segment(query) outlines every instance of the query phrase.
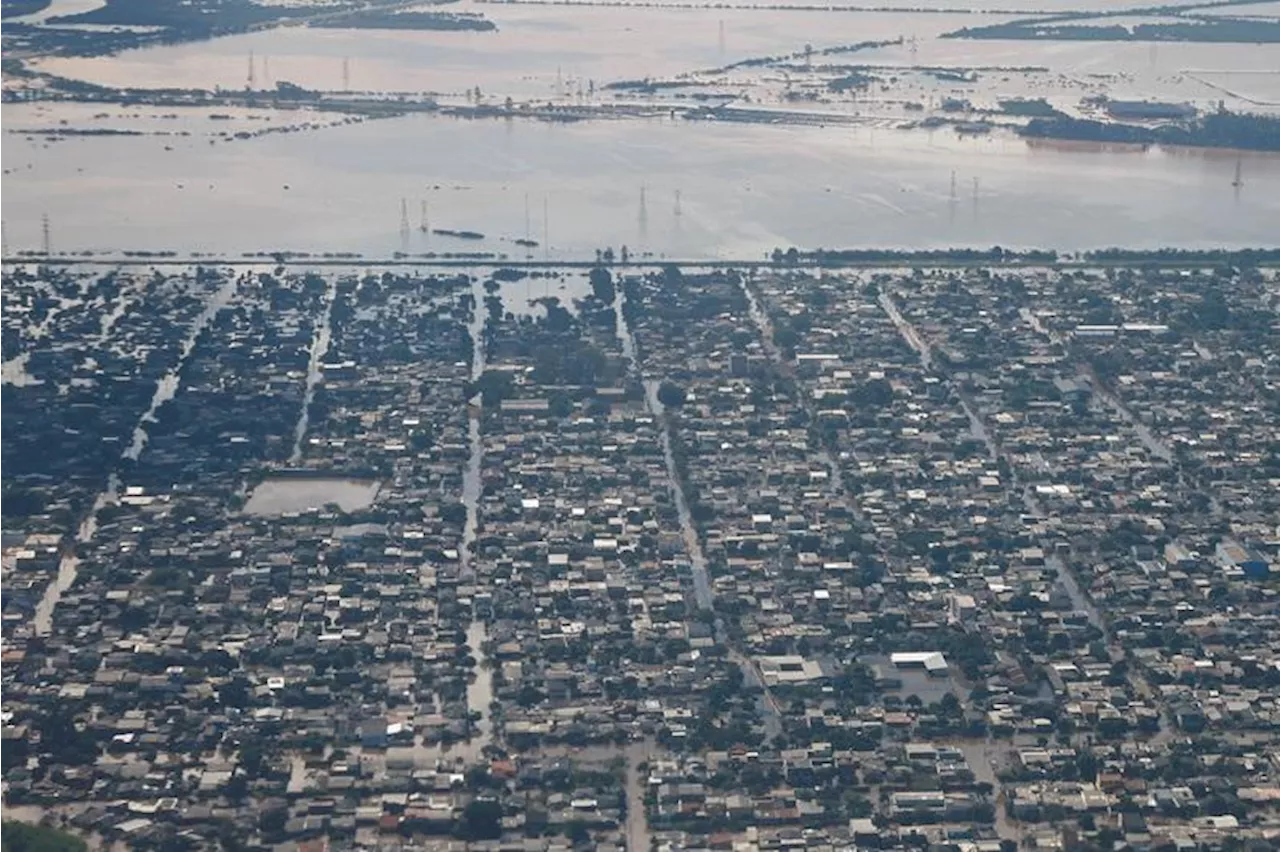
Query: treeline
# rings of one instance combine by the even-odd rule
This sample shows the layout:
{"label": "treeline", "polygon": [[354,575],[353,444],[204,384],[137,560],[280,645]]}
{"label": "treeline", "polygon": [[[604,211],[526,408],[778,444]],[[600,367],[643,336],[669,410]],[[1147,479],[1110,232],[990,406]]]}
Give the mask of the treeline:
{"label": "treeline", "polygon": [[719,74],[742,68],[760,67],[800,60],[809,60],[815,56],[830,56],[901,45],[905,42],[902,37],[891,40],[867,41],[850,44],[833,46],[809,52],[801,51],[789,54],[748,58],[720,67],[699,72],[703,74]]}
{"label": "treeline", "polygon": [[1152,127],[1065,117],[1032,119],[1020,132],[1026,137],[1148,145],[1155,144],[1265,151],[1280,151],[1280,117],[1254,114],[1220,112],[1207,115],[1185,126],[1172,124]]}
{"label": "treeline", "polygon": [[1280,263],[1280,248],[1220,249],[1203,250],[1170,248],[1154,249],[1132,249],[1113,247],[1083,252],[1064,258],[1055,250],[1032,249],[1016,250],[996,246],[988,249],[960,248],[921,250],[879,249],[801,250],[794,248],[772,250],[771,261],[783,265],[832,265],[878,263],[983,263],[1054,264],[1064,259],[1077,263],[1122,264],[1226,265],[1242,267]]}
{"label": "treeline", "polygon": [[53,17],[49,22],[55,24],[90,24],[110,26],[146,26],[172,29],[189,38],[198,38],[239,31],[258,25],[292,17],[304,17],[314,12],[307,7],[265,6],[245,0],[192,0],[186,3],[175,3],[170,0],[107,0],[104,6],[77,14]]}
{"label": "treeline", "polygon": [[1040,21],[1017,21],[981,27],[969,27],[943,34],[942,38],[1043,40],[1066,41],[1151,41],[1229,43],[1280,43],[1280,22],[1258,19],[1210,18],[1206,17],[1177,22],[1150,23],[1127,26],[1116,24],[1051,24]]}
{"label": "treeline", "polygon": [[1053,263],[1058,261],[1058,252],[1051,250],[1011,250],[996,246],[989,249],[956,248],[925,250],[869,249],[816,250],[802,251],[794,247],[786,250],[775,248],[771,255],[773,261],[780,264],[837,265],[847,263],[898,262],[907,261],[971,262],[1004,263],[1008,262],[1031,263]]}
{"label": "treeline", "polygon": [[1169,248],[1150,250],[1137,250],[1112,247],[1089,252],[1084,255],[1087,260],[1112,263],[1169,263],[1183,265],[1198,263],[1247,267],[1265,263],[1280,263],[1280,247],[1248,249],[1210,249],[1204,250]]}
{"label": "treeline", "polygon": [[881,78],[866,73],[860,70],[855,69],[843,76],[829,81],[827,87],[829,91],[840,93],[855,89],[866,89],[874,83],[880,82]]}
{"label": "treeline", "polygon": [[439,31],[493,31],[498,29],[493,22],[482,16],[440,12],[420,12],[408,11],[400,12],[374,9],[360,11],[347,15],[319,20],[311,23],[312,27],[343,29],[373,29]]}
{"label": "treeline", "polygon": [[1051,118],[1064,117],[1065,113],[1052,106],[1045,98],[1038,99],[1011,99],[999,101],[999,107],[1004,114],[1023,117]]}
{"label": "treeline", "polygon": [[659,91],[700,86],[705,84],[697,81],[689,80],[652,80],[647,78],[642,80],[623,80],[611,82],[602,87],[607,90],[632,91],[651,94]]}

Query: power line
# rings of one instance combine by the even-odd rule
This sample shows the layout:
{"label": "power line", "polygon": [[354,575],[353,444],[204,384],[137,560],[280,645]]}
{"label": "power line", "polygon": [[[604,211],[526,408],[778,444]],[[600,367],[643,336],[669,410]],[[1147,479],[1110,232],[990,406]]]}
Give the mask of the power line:
{"label": "power line", "polygon": [[50,220],[47,214],[42,215],[42,253],[47,256],[51,254]]}

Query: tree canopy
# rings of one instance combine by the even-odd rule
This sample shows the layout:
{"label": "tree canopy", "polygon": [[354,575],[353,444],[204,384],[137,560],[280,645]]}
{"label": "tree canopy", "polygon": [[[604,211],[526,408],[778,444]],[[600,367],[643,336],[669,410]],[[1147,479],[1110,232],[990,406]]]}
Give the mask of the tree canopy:
{"label": "tree canopy", "polygon": [[3,852],[84,852],[88,848],[84,841],[68,833],[54,829],[16,821],[5,820],[0,827],[0,840],[3,844]]}

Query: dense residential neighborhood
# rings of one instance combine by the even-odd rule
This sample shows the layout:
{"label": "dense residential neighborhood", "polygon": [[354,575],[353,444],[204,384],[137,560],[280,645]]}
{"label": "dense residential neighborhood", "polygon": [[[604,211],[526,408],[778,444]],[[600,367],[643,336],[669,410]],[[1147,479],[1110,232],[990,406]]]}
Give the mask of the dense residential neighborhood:
{"label": "dense residential neighborhood", "polygon": [[3,773],[5,816],[64,829],[109,849],[689,850],[874,849],[1228,850],[1276,848],[1280,837],[1280,277],[1273,266],[1103,262],[813,268],[366,268],[12,266],[3,277]]}

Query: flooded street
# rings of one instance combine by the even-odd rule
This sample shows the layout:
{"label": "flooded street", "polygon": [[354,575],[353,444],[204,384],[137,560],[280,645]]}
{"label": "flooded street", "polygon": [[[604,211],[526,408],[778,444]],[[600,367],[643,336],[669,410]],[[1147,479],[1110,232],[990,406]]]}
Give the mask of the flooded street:
{"label": "flooded street", "polygon": [[[462,501],[467,511],[460,554],[464,576],[474,576],[472,566],[473,549],[478,527],[478,509],[482,491],[483,442],[481,417],[478,410],[473,409],[469,413],[468,425],[469,447],[468,460],[463,472],[462,489]],[[484,300],[486,294],[477,277],[472,293],[474,301],[472,317],[468,329],[473,347],[470,377],[475,382],[485,370],[486,356],[484,335],[487,316]]]}
{"label": "flooded street", "polygon": [[[474,618],[467,630],[467,643],[476,661],[474,680],[468,682],[466,700],[470,713],[480,713],[480,720],[475,723],[474,734],[466,745],[467,750],[478,756],[494,737],[490,706],[493,701],[493,669],[487,658],[485,647],[488,640],[488,628],[484,621]],[[482,470],[484,450],[481,418],[478,411],[470,411],[468,418],[469,454],[463,474],[462,499],[466,512],[460,555],[463,577],[478,580],[473,564],[473,551],[479,524],[479,502],[482,495]],[[485,294],[477,276],[472,293],[475,301],[468,331],[472,339],[473,347],[470,375],[474,381],[483,374],[486,362],[484,335],[487,314],[484,303]]]}
{"label": "flooded street", "polygon": [[112,473],[106,490],[99,494],[94,503],[82,521],[73,540],[65,545],[56,576],[46,589],[35,609],[32,624],[37,636],[49,636],[52,632],[54,611],[61,598],[74,583],[80,562],[77,546],[91,542],[97,529],[97,518],[99,510],[117,501],[120,484],[116,475]]}
{"label": "flooded street", "polygon": [[124,458],[135,461],[139,458],[147,440],[147,424],[154,422],[154,415],[167,402],[173,399],[179,390],[182,370],[195,347],[203,330],[223,308],[229,304],[242,280],[229,277],[217,291],[211,296],[202,312],[196,317],[182,345],[177,359],[170,371],[160,378],[148,409],[141,418],[134,432],[131,444],[124,454]]}
{"label": "flooded street", "polygon": [[474,620],[467,631],[467,643],[476,660],[476,676],[468,685],[466,693],[468,707],[471,712],[480,714],[482,718],[474,724],[474,732],[468,746],[481,754],[484,748],[493,742],[494,734],[490,717],[490,704],[494,701],[493,686],[493,668],[489,663],[484,647],[488,639],[487,627],[483,621]]}
{"label": "flooded street", "polygon": [[[92,541],[97,529],[97,517],[99,510],[117,501],[121,485],[118,475],[112,472],[104,491],[98,494],[89,510],[81,520],[73,540],[64,543],[57,573],[44,592],[35,609],[32,624],[36,635],[47,636],[52,632],[54,611],[61,598],[75,582],[79,565],[78,546]],[[182,343],[176,362],[169,372],[160,378],[147,411],[141,416],[134,430],[132,442],[122,455],[123,459],[136,461],[144,448],[147,438],[147,425],[154,421],[154,415],[164,403],[172,399],[178,389],[181,370],[193,351],[201,333],[218,312],[229,303],[239,283],[236,279],[230,278],[210,296],[203,310],[194,320],[187,336]]]}
{"label": "flooded street", "polygon": [[330,344],[332,312],[336,296],[338,278],[330,278],[325,295],[325,304],[322,315],[316,329],[311,349],[303,401],[296,429],[293,447],[290,457],[290,464],[296,464],[301,461],[303,453],[303,445],[309,422],[310,408],[318,385],[322,379],[322,365]]}
{"label": "flooded street", "polygon": [[922,366],[926,371],[932,368],[932,355],[930,346],[920,335],[913,325],[902,315],[888,292],[882,291],[878,298],[878,303],[892,321],[907,344],[918,354]]}
{"label": "flooded street", "polygon": [[661,440],[667,471],[676,505],[682,537],[690,562],[694,596],[697,606],[702,609],[714,609],[713,593],[707,565],[678,472],[672,445],[671,428],[663,405],[658,396],[659,382],[655,379],[645,379],[643,383],[646,402],[650,411],[659,421],[661,432]]}
{"label": "flooded street", "polygon": [[639,767],[648,763],[654,749],[654,744],[648,740],[633,742],[627,745],[623,752],[627,760],[625,789],[626,801],[626,814],[625,833],[627,852],[648,852],[651,847],[651,837],[646,816],[644,796],[648,773]]}
{"label": "flooded street", "polygon": [[[654,416],[660,430],[660,438],[667,474],[677,511],[681,535],[689,559],[695,602],[700,609],[714,609],[714,598],[707,564],[679,475],[673,450],[671,427],[664,406],[658,397],[659,380],[641,377],[647,410]],[[643,370],[638,360],[634,338],[624,319],[625,294],[619,286],[615,304],[615,319],[618,337],[630,371],[637,376],[643,376]]]}
{"label": "flooded street", "polygon": [[650,738],[632,740],[624,746],[591,745],[585,747],[562,745],[541,746],[527,753],[531,756],[541,758],[568,758],[580,763],[608,764],[619,760],[624,762],[624,792],[626,803],[626,816],[624,830],[627,852],[650,852],[652,835],[647,821],[644,799],[649,774],[648,763],[656,755],[662,754],[662,748]]}

